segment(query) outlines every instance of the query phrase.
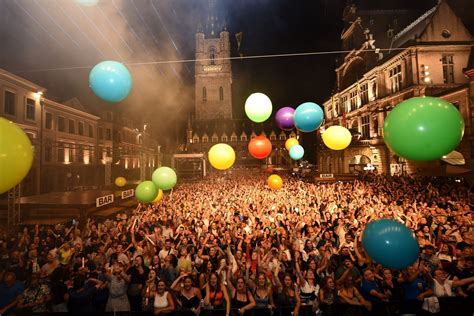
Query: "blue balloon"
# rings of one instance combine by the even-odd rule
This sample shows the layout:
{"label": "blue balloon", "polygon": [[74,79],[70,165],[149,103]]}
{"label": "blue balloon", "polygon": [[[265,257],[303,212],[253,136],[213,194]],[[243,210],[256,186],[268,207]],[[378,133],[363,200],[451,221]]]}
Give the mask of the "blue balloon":
{"label": "blue balloon", "polygon": [[295,145],[290,148],[289,153],[290,157],[294,160],[298,160],[302,158],[304,154],[304,148],[300,145]]}
{"label": "blue balloon", "polygon": [[299,130],[303,132],[312,132],[316,130],[322,124],[324,117],[324,113],[322,109],[318,104],[311,102],[305,102],[297,107],[294,113],[294,118],[295,127]]}
{"label": "blue balloon", "polygon": [[381,219],[368,223],[363,232],[362,241],[367,254],[377,263],[379,263],[385,267],[393,269],[404,269],[411,265],[417,260],[419,253],[419,244],[412,231],[399,222],[391,219]]}
{"label": "blue balloon", "polygon": [[89,75],[89,83],[91,88],[96,95],[104,101],[113,102],[120,102],[128,96],[132,87],[132,79],[129,71],[122,63],[115,61],[103,61],[96,65],[91,71]]}

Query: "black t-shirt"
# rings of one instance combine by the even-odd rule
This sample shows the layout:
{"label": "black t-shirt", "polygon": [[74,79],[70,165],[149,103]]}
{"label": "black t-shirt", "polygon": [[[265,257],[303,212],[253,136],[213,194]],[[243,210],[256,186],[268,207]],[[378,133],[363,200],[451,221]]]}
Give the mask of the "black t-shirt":
{"label": "black t-shirt", "polygon": [[145,285],[148,276],[149,270],[147,267],[143,267],[143,274],[140,274],[138,270],[135,266],[133,266],[127,270],[127,274],[131,276],[131,279],[130,284],[140,284]]}

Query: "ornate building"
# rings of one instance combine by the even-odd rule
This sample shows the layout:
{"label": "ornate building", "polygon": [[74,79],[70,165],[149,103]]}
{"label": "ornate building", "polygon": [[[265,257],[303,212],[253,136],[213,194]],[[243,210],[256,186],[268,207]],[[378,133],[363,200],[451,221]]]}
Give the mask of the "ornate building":
{"label": "ornate building", "polygon": [[447,1],[439,1],[436,5],[424,12],[408,10],[378,10],[350,5],[346,7],[343,16],[345,27],[341,36],[343,50],[350,52],[341,56],[336,72],[337,76],[334,93],[324,104],[326,118],[324,128],[334,125],[343,125],[350,129],[353,135],[353,140],[350,146],[342,151],[332,151],[325,147],[321,149],[318,164],[320,171],[326,173],[348,173],[374,167],[380,173],[393,173],[396,169],[400,172],[412,174],[442,174],[469,171],[465,168],[454,167],[440,160],[431,162],[411,162],[397,156],[385,146],[382,136],[382,129],[385,118],[392,108],[402,101],[411,97],[427,95],[443,98],[454,104],[460,111],[465,121],[465,132],[463,140],[456,150],[464,156],[465,167],[471,168],[473,146],[471,113],[474,105],[473,77],[468,76],[473,67],[474,52],[472,48],[474,38],[462,21]]}

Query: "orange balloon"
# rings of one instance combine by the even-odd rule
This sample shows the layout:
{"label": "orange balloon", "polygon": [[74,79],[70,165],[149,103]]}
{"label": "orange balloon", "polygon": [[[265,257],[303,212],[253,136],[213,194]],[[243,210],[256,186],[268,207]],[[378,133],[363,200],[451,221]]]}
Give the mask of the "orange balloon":
{"label": "orange balloon", "polygon": [[267,181],[270,188],[274,190],[278,190],[279,189],[283,186],[283,182],[281,177],[278,175],[274,174],[270,176],[269,176]]}
{"label": "orange balloon", "polygon": [[257,136],[250,141],[248,145],[248,150],[253,157],[259,159],[263,159],[270,155],[272,151],[272,145],[269,139],[264,136]]}

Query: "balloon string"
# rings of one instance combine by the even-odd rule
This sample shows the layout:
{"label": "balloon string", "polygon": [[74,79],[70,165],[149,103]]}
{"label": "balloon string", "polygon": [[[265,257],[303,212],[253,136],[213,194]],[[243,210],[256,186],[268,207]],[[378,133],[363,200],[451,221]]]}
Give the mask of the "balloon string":
{"label": "balloon string", "polygon": [[[294,57],[307,56],[322,55],[341,54],[353,52],[355,50],[334,50],[332,51],[319,51],[295,53],[275,54],[255,55],[232,57],[209,59],[189,59],[171,60],[167,60],[144,62],[135,62],[123,63],[124,65],[133,67],[138,66],[152,65],[169,64],[188,63],[200,61],[202,62],[211,61],[237,60],[252,59],[275,58]],[[64,67],[23,70],[12,71],[15,73],[28,73],[39,72],[58,71],[67,70],[90,69],[96,65],[89,65],[87,66]],[[362,49],[357,52],[371,52],[394,51],[398,51],[407,50],[407,48],[379,48],[375,49]],[[465,45],[472,48],[474,45]]]}

